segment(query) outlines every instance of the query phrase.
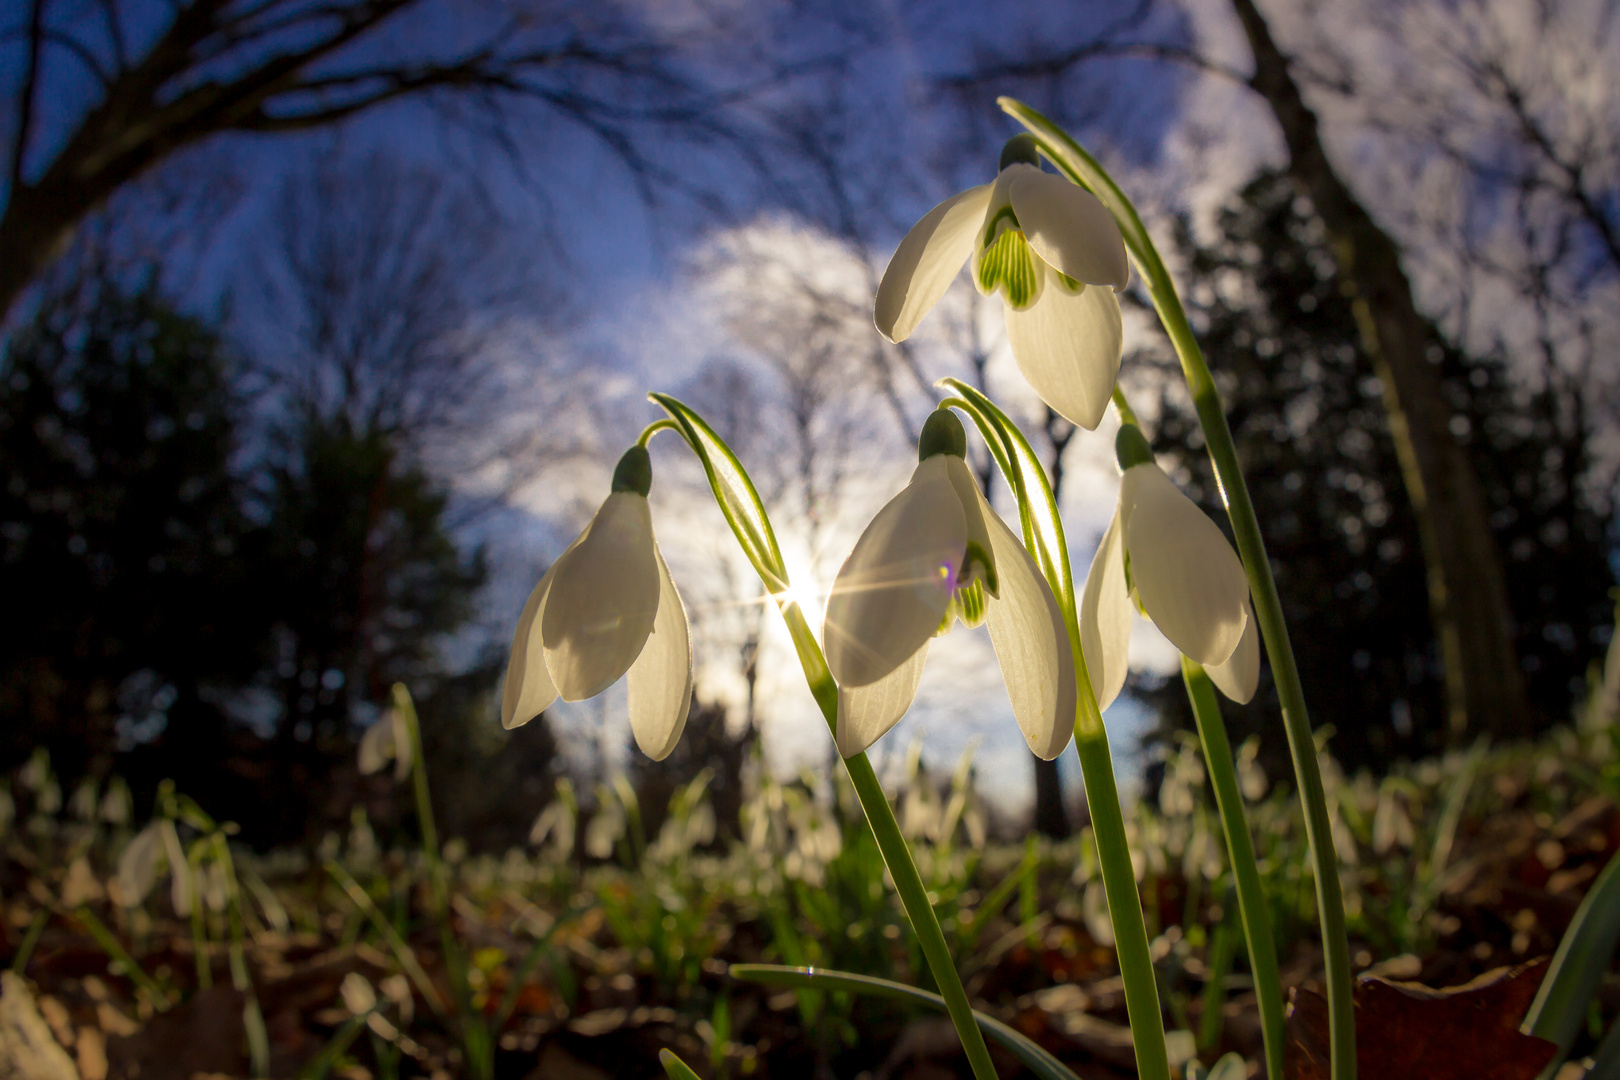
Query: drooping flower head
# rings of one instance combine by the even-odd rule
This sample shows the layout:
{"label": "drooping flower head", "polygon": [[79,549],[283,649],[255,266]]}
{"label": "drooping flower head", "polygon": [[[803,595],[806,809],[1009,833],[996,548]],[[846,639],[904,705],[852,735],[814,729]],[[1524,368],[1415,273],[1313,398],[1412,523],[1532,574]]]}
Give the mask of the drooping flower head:
{"label": "drooping flower head", "polygon": [[692,662],[685,610],[654,539],[647,496],[653,475],[646,448],[637,445],[624,453],[615,471],[611,492],[585,530],[547,571],[527,601],[516,628],[502,698],[502,724],[509,729],[526,723],[558,699],[578,701],[600,694],[628,672],[631,727],[639,747],[655,761],[668,756],[679,739],[689,711],[693,681]]}
{"label": "drooping flower head", "polygon": [[1219,527],[1175,486],[1155,462],[1149,446],[1137,426],[1122,425],[1115,447],[1123,472],[1117,508],[1092,562],[1081,601],[1081,627],[1084,657],[1102,708],[1116,698],[1125,680],[1133,608],[1139,608],[1183,654],[1202,665],[1216,686],[1228,697],[1242,704],[1254,696],[1259,674],[1259,636],[1243,566]]}
{"label": "drooping flower head", "polygon": [[828,665],[840,688],[835,741],[845,757],[864,751],[905,714],[917,692],[930,638],[949,630],[958,618],[972,627],[986,621],[1018,722],[1033,752],[1048,760],[1060,754],[1072,734],[1077,694],[1072,655],[1061,609],[1033,559],[984,498],[965,460],[966,438],[960,421],[947,410],[938,410],[926,422],[919,443],[919,464],[909,484],[874,517],[838,573],[828,603],[823,634]]}
{"label": "drooping flower head", "polygon": [[874,309],[874,324],[889,341],[903,341],[944,294],[964,264],[971,262],[973,281],[982,294],[1003,296],[1009,342],[1021,372],[1046,403],[1075,424],[1093,431],[1104,415],[1121,362],[1122,324],[1115,290],[1125,287],[1130,269],[1122,236],[1113,216],[1092,193],[1064,178],[1041,170],[1034,139],[1022,134],[1007,142],[995,182],[969,189],[936,206],[903,238],[880,283]]}
{"label": "drooping flower head", "polygon": [[361,739],[358,756],[358,767],[360,772],[367,775],[378,772],[392,759],[395,765],[394,774],[395,781],[402,781],[409,775],[412,763],[411,741],[404,717],[399,708],[389,708],[366,729]]}

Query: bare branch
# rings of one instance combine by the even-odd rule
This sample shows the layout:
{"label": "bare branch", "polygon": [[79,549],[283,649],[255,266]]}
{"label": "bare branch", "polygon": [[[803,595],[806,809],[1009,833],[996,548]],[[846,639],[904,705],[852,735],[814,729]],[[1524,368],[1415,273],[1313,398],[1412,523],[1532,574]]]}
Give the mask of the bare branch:
{"label": "bare branch", "polygon": [[40,61],[44,38],[44,0],[31,0],[28,28],[28,53],[22,90],[19,96],[15,141],[10,164],[10,187],[14,191],[21,183],[25,157],[31,132],[39,78]]}

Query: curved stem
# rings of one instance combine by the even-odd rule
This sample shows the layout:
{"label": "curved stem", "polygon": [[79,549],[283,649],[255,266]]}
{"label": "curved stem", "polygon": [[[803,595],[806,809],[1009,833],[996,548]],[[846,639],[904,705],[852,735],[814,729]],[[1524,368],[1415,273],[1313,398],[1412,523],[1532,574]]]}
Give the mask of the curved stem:
{"label": "curved stem", "polygon": [[643,430],[635,444],[645,449],[649,444],[652,437],[660,431],[669,430],[680,431],[680,426],[672,419],[661,419],[650,424]]}
{"label": "curved stem", "polygon": [[[717,501],[744,552],[755,565],[782,614],[811,691],[832,733],[836,734],[838,689],[801,607],[786,595],[788,580],[769,519],[747,473],[726,444],[694,411],[667,395],[655,394],[650,397],[669,412],[676,428],[702,462]],[[881,785],[865,753],[842,759],[901,901],[977,1080],[997,1080],[997,1073],[922,880]]]}
{"label": "curved stem", "polygon": [[1077,682],[1077,708],[1074,726],[1076,751],[1079,758],[1123,984],[1139,1075],[1142,1080],[1168,1080],[1170,1073],[1162,1011],[1143,911],[1126,834],[1107,735],[1084,656],[1063,525],[1054,496],[1038,458],[1017,426],[988,397],[959,380],[946,378],[939,384],[960,396],[950,400],[969,414],[993,452],[999,443],[1002,453],[996,455],[1008,484],[1019,500],[1026,545],[1041,565],[1064,616]]}
{"label": "curved stem", "polygon": [[1141,425],[1133,409],[1129,403],[1121,387],[1116,384],[1112,393],[1112,400],[1120,416],[1122,423],[1131,425],[1140,428]]}
{"label": "curved stem", "polygon": [[1259,877],[1258,868],[1234,766],[1234,761],[1212,682],[1199,664],[1183,655],[1181,663],[1184,681],[1194,714],[1228,848],[1239,912],[1248,946],[1250,965],[1262,1025],[1267,1073],[1271,1080],[1282,1080],[1285,1031],[1282,991],[1270,914]]}
{"label": "curved stem", "polygon": [[1352,980],[1343,901],[1324,788],[1298,670],[1255,510],[1239,462],[1220,396],[1168,272],[1132,203],[1104,169],[1062,129],[1034,109],[1009,98],[1000,98],[1001,107],[1028,128],[1061,171],[1096,195],[1115,216],[1182,366],[1249,582],[1252,598],[1278,694],[1304,815],[1305,829],[1312,856],[1326,974],[1331,1054],[1331,1080],[1355,1080],[1356,1066]]}

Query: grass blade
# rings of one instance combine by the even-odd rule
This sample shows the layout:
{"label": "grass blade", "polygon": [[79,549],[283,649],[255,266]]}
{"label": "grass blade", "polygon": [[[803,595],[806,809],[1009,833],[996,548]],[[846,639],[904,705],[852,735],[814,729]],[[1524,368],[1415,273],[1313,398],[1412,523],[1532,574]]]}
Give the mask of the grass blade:
{"label": "grass blade", "polygon": [[[945,1011],[945,1002],[939,995],[885,979],[825,969],[758,964],[732,964],[728,973],[734,978],[766,985],[798,989],[816,988],[909,1001],[939,1011]],[[1010,1026],[975,1010],[972,1015],[984,1034],[1000,1043],[1041,1080],[1077,1080],[1074,1074],[1049,1052]],[[672,1079],[679,1074],[669,1072]]]}
{"label": "grass blade", "polygon": [[1588,1006],[1612,960],[1620,937],[1620,853],[1613,857],[1591,887],[1559,945],[1546,976],[1524,1019],[1522,1031],[1555,1042],[1560,1050],[1542,1074],[1543,1079],[1555,1076],[1586,1019]]}
{"label": "grass blade", "polygon": [[697,1074],[675,1054],[666,1048],[659,1051],[659,1059],[669,1080],[700,1080]]}

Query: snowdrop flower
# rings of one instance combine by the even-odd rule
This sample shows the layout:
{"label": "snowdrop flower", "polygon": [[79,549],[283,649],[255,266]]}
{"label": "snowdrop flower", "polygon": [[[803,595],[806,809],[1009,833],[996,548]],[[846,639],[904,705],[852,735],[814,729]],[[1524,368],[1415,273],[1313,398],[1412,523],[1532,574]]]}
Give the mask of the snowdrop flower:
{"label": "snowdrop flower", "polygon": [[930,638],[949,629],[957,617],[972,627],[986,621],[1019,724],[1033,753],[1049,760],[1058,756],[1072,735],[1077,695],[1073,658],[1061,609],[1032,557],[986,501],[965,462],[966,438],[960,421],[946,409],[931,415],[919,439],[919,464],[908,486],[882,509],[864,531],[836,577],[827,608],[823,635],[828,666],[840,688],[835,738],[840,753],[847,757],[866,750],[902,717],[916,695]]}
{"label": "snowdrop flower", "polygon": [[390,708],[366,730],[361,739],[358,756],[358,769],[363,774],[377,773],[391,758],[395,763],[395,781],[403,781],[410,773],[412,758],[411,742],[404,718],[398,709]]}
{"label": "snowdrop flower", "polygon": [[1157,464],[1138,427],[1122,425],[1116,444],[1123,473],[1116,511],[1090,567],[1081,602],[1082,650],[1102,709],[1118,695],[1125,680],[1133,606],[1138,606],[1182,653],[1203,666],[1213,682],[1228,697],[1242,704],[1254,696],[1259,674],[1259,637],[1243,566],[1219,527],[1173,484]]}
{"label": "snowdrop flower", "polygon": [[1062,177],[1041,171],[1034,139],[1024,134],[1007,142],[996,181],[967,190],[936,206],[907,233],[885,271],[876,296],[873,321],[890,342],[904,341],[945,292],[963,265],[971,260],[973,282],[983,295],[1002,293],[1008,337],[1018,367],[1045,403],[1076,424],[1093,431],[1104,414],[1120,367],[1123,325],[1115,292],[1127,283],[1129,266],[1122,235],[1112,215],[1092,193]]}
{"label": "snowdrop flower", "polygon": [[171,876],[171,903],[176,913],[182,917],[190,916],[193,897],[192,875],[173,820],[161,818],[151,822],[134,837],[121,855],[115,876],[120,900],[127,907],[139,906],[166,870]]}
{"label": "snowdrop flower", "polygon": [[558,699],[576,702],[602,693],[628,671],[629,710],[633,734],[642,751],[656,761],[671,753],[685,725],[692,695],[693,674],[686,613],[654,539],[647,496],[653,475],[646,449],[635,445],[623,455],[615,471],[611,492],[581,536],[555,561],[529,597],[515,631],[502,699],[502,724],[509,729],[526,723]]}

